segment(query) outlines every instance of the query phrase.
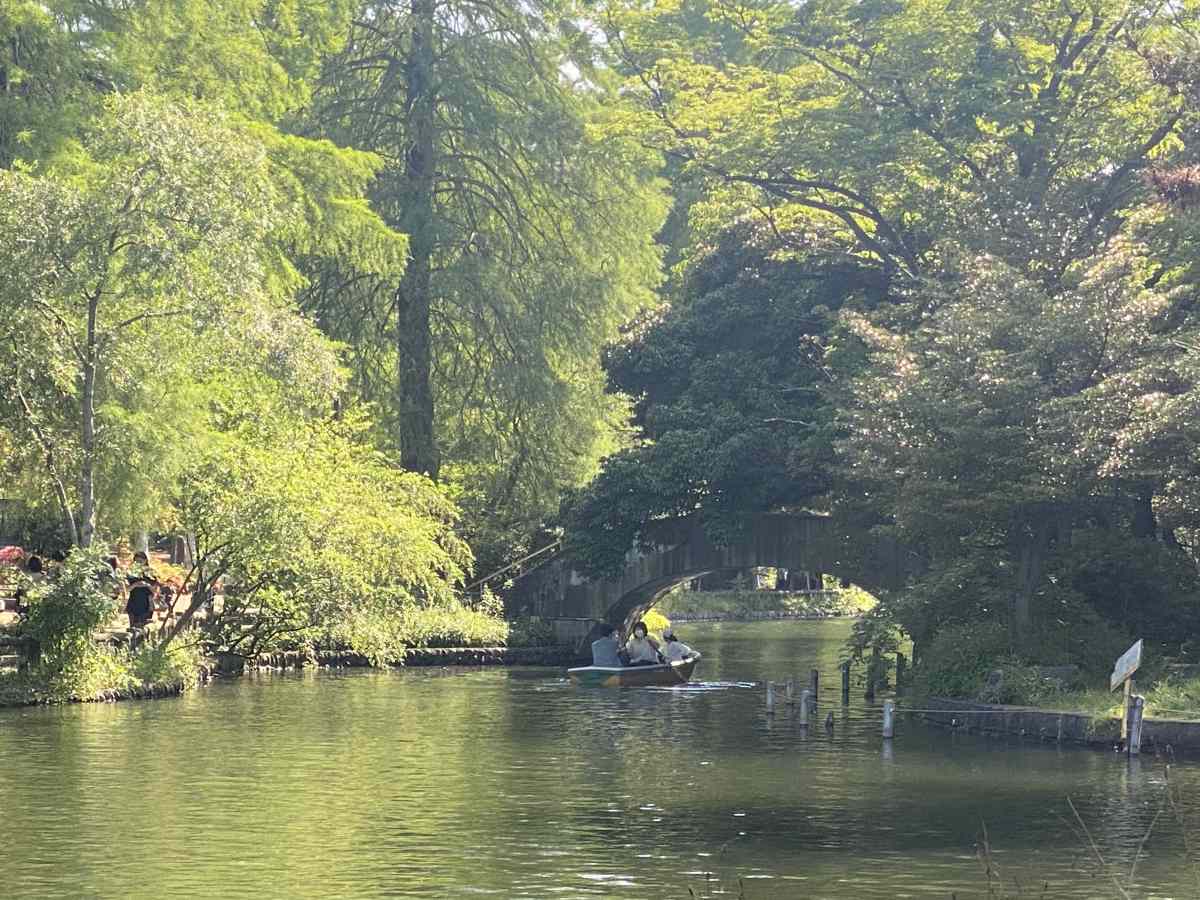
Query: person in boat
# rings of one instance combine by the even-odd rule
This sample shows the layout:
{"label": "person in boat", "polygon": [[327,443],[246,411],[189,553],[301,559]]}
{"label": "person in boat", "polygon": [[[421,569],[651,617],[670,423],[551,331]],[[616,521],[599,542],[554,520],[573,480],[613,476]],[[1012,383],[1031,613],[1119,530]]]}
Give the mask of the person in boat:
{"label": "person in boat", "polygon": [[619,657],[620,645],[614,634],[616,630],[613,626],[604,623],[600,630],[600,637],[592,643],[592,666],[618,668],[623,665]]}
{"label": "person in boat", "polygon": [[647,626],[639,620],[633,625],[632,636],[627,643],[625,649],[628,654],[630,666],[656,665],[661,663],[656,643],[649,637]]}
{"label": "person in boat", "polygon": [[671,663],[684,660],[695,654],[694,650],[679,640],[671,629],[669,629],[663,633],[664,646],[662,652],[667,663]]}

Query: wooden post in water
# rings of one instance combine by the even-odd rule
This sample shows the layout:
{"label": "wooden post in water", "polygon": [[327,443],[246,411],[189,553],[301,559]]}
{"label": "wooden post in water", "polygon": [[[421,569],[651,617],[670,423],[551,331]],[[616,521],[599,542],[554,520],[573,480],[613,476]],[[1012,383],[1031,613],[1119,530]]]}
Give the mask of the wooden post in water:
{"label": "wooden post in water", "polygon": [[785,701],[787,705],[791,705],[794,703],[795,695],[795,678],[790,676],[785,685]]}
{"label": "wooden post in water", "polygon": [[799,725],[803,727],[807,727],[809,723],[809,713],[811,701],[811,692],[807,689],[803,689],[800,696],[799,717]]}
{"label": "wooden post in water", "polygon": [[1128,741],[1129,733],[1129,722],[1131,714],[1131,699],[1133,695],[1134,683],[1133,678],[1129,678],[1124,681],[1121,723],[1121,732],[1120,736],[1123,741]]}
{"label": "wooden post in water", "polygon": [[810,688],[812,696],[812,700],[814,707],[819,704],[819,684],[820,678],[818,669],[814,668],[810,672]]}
{"label": "wooden post in water", "polygon": [[766,683],[766,711],[768,715],[774,715],[775,700],[774,683],[768,680]]}
{"label": "wooden post in water", "polygon": [[846,661],[841,666],[841,701],[843,706],[849,705],[850,681],[850,673],[851,665],[850,661]]}
{"label": "wooden post in water", "polygon": [[867,680],[866,682],[865,699],[871,700],[875,699],[877,673],[880,659],[880,651],[878,646],[874,646],[872,650],[871,658],[868,664]]}
{"label": "wooden post in water", "polygon": [[1131,699],[1128,727],[1129,732],[1126,744],[1127,753],[1132,756],[1140,755],[1145,699],[1140,695],[1134,695]]}
{"label": "wooden post in water", "polygon": [[893,700],[885,700],[883,706],[883,737],[890,740],[894,735],[894,723],[895,705]]}

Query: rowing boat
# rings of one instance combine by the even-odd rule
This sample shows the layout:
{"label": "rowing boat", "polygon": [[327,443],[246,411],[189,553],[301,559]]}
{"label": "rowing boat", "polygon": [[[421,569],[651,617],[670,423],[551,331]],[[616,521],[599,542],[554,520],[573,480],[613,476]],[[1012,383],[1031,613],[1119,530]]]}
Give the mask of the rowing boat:
{"label": "rowing boat", "polygon": [[591,687],[619,687],[670,686],[687,683],[700,658],[700,653],[695,653],[686,659],[669,663],[641,666],[613,667],[589,666],[568,669],[567,674],[576,685]]}

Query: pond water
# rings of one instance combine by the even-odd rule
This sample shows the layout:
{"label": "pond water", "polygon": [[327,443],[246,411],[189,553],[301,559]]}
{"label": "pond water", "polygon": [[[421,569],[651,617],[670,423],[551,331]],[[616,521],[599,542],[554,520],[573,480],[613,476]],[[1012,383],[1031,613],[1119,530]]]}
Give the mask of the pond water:
{"label": "pond water", "polygon": [[[888,750],[879,737],[879,712],[854,695],[848,710],[839,705],[836,665],[847,622],[790,622],[684,626],[683,638],[704,652],[697,688],[678,690],[574,689],[556,671],[525,669],[357,671],[248,678],[212,685],[175,700],[0,711],[0,897],[234,898],[317,897],[686,898],[690,897],[803,898],[986,897],[990,886],[977,852],[986,826],[997,896],[1060,897],[1200,897],[1200,881],[1184,847],[1200,848],[1200,835],[1180,826],[1200,817],[1200,768],[1180,761],[1168,776],[1182,798],[1179,812],[1166,807],[1165,766],[1151,757],[1130,764],[1117,754],[950,733],[902,718]],[[815,668],[825,676],[819,722],[806,733],[782,704],[772,722],[764,713],[762,689],[743,685]],[[1094,851],[1072,818],[1069,796],[1089,829]],[[832,733],[822,723],[828,710],[835,712]]]}

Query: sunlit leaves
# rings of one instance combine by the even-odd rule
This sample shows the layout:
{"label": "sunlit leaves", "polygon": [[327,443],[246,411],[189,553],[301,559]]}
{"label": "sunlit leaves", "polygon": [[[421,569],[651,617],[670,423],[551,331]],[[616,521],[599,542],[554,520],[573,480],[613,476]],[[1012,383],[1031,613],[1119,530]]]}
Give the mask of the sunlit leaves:
{"label": "sunlit leaves", "polygon": [[[369,447],[361,421],[347,420],[331,424],[269,416],[246,421],[212,450],[197,457],[183,473],[176,498],[181,526],[196,537],[197,580],[210,585],[223,578],[229,583],[217,634],[223,648],[249,655],[271,647],[281,637],[293,642],[326,638],[344,639],[357,649],[371,635],[373,643],[360,649],[390,659],[402,654],[405,618],[425,610],[459,610],[456,589],[471,565],[470,552],[455,532],[457,514],[451,503],[427,478],[403,471]],[[380,634],[392,633],[400,643],[378,643]]]}

